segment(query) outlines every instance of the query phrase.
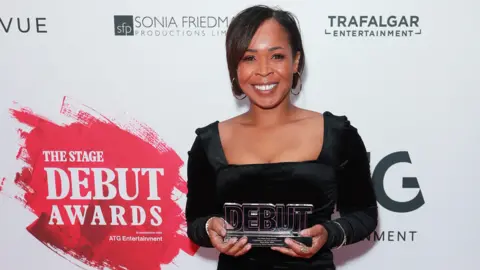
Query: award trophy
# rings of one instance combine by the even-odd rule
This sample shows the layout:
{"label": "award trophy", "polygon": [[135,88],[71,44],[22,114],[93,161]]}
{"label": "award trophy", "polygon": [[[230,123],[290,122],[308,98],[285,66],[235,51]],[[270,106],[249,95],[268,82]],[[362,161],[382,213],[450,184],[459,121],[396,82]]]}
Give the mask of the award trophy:
{"label": "award trophy", "polygon": [[289,204],[285,205],[281,204],[251,203],[237,204],[239,203],[224,203],[224,219],[226,223],[226,235],[224,239],[225,242],[234,237],[238,239],[244,236],[248,237],[248,242],[253,246],[260,247],[287,246],[284,239],[289,238],[310,247],[312,246],[312,237],[301,236],[300,231],[306,228],[308,216],[313,210],[313,205],[309,204]]}

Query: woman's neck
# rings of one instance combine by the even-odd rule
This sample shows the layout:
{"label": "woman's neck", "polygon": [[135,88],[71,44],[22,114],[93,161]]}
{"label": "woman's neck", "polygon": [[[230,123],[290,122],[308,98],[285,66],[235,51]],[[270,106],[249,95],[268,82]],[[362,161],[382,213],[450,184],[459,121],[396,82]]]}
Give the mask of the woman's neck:
{"label": "woman's neck", "polygon": [[286,100],[288,102],[283,102],[276,107],[271,109],[263,109],[253,104],[252,103],[249,110],[246,114],[246,116],[249,120],[250,124],[259,127],[271,127],[281,125],[286,123],[291,120],[293,115],[297,112],[298,108]]}

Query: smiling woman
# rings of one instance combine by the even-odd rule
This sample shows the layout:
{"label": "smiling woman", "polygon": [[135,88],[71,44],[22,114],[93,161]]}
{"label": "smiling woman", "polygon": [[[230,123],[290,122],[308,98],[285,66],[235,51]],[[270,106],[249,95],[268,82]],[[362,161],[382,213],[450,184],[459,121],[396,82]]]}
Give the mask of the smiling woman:
{"label": "smiling woman", "polygon": [[[224,270],[286,269],[307,270],[335,270],[331,249],[359,242],[371,234],[377,226],[377,205],[370,172],[368,155],[363,142],[356,129],[345,116],[337,116],[327,111],[320,113],[299,108],[291,104],[290,93],[297,94],[305,64],[305,56],[300,33],[294,16],[288,12],[263,6],[253,6],[237,14],[230,24],[226,37],[226,53],[233,94],[238,98],[248,98],[251,105],[247,112],[223,121],[215,121],[196,130],[197,135],[190,150],[187,167],[188,185],[186,212],[189,238],[198,245],[205,247],[213,247],[221,252],[217,269]],[[239,239],[226,237],[226,232],[233,224],[223,213],[224,207],[248,205],[252,203],[291,207],[305,204],[314,208],[300,236],[312,239],[311,243],[297,242],[286,236],[268,248],[269,241],[250,234]],[[257,231],[268,224],[260,222],[268,207],[252,209],[248,215],[243,216],[243,228]],[[278,217],[267,225],[285,233],[284,226],[277,227],[286,221],[287,229],[298,228],[297,223],[290,223],[292,216],[287,214],[284,221]],[[332,221],[331,217],[336,206],[342,216]],[[258,246],[258,241],[264,241],[262,246]]]}
{"label": "smiling woman", "polygon": [[232,83],[232,89],[235,95],[239,96],[244,95],[248,96],[252,102],[263,108],[273,108],[285,99],[291,88],[295,88],[300,81],[305,64],[305,57],[301,38],[294,16],[287,12],[275,11],[265,7],[258,7],[245,10],[236,16],[228,30],[226,40],[226,48],[230,79]]}

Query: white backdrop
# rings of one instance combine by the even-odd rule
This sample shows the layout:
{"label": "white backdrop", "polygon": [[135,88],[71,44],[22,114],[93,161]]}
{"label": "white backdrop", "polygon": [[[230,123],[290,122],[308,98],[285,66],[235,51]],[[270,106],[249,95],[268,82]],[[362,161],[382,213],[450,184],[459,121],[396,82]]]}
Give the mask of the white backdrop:
{"label": "white backdrop", "polygon": [[[295,104],[308,109],[347,115],[360,132],[371,154],[372,173],[376,170],[375,184],[383,183],[386,195],[380,198],[380,223],[376,234],[368,240],[335,252],[339,269],[391,269],[479,269],[474,264],[479,238],[477,231],[480,225],[478,196],[480,174],[477,170],[480,132],[478,121],[480,53],[478,3],[473,1],[377,1],[246,1],[112,1],[4,1],[0,9],[0,216],[0,268],[5,270],[38,269],[76,269],[75,264],[87,269],[95,269],[68,255],[61,256],[44,245],[26,229],[37,218],[21,200],[22,193],[14,178],[26,162],[16,156],[24,142],[17,129],[30,129],[13,117],[11,109],[26,108],[58,124],[75,122],[60,112],[64,96],[74,104],[83,104],[118,122],[133,118],[148,126],[185,162],[197,127],[238,114],[247,108],[238,104],[230,92],[224,45],[226,23],[210,28],[183,29],[171,26],[167,35],[144,36],[138,27],[134,36],[117,36],[114,15],[149,17],[174,17],[180,25],[184,16],[230,17],[248,5],[262,3],[279,6],[296,14],[300,22],[306,52],[307,68],[303,90]],[[361,17],[418,16],[418,28],[331,26],[329,16]],[[201,248],[194,256],[181,250],[170,263],[161,265],[161,269],[216,269],[216,252]],[[409,36],[333,36],[334,31],[368,30],[394,31],[401,29],[413,30]],[[411,161],[394,164],[382,177],[380,171],[389,167],[379,161],[394,152],[407,152]],[[182,209],[185,204],[185,195],[174,189],[173,201]],[[420,193],[424,203],[418,209],[402,210],[412,206],[411,200]],[[23,30],[30,19],[30,29],[25,34],[18,30],[17,17]],[[120,139],[116,145],[121,149],[126,146]],[[184,165],[179,174],[186,180]],[[166,29],[155,28],[161,34]],[[161,217],[168,221],[168,213]]]}

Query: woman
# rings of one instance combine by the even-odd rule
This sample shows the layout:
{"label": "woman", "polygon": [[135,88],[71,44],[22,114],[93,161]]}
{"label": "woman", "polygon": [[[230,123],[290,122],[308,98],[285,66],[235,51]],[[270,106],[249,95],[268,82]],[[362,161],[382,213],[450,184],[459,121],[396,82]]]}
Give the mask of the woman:
{"label": "woman", "polygon": [[[196,138],[189,152],[188,167],[188,190],[186,212],[189,239],[202,247],[215,247],[220,253],[217,269],[233,270],[238,269],[335,269],[331,249],[359,242],[375,230],[377,223],[377,204],[370,176],[369,159],[362,139],[346,117],[334,115],[328,111],[323,114],[299,108],[291,104],[291,94],[298,94],[305,63],[305,57],[301,37],[294,17],[290,13],[263,6],[253,6],[239,13],[230,24],[226,38],[227,59],[233,93],[239,98],[248,97],[251,108],[245,113],[221,122],[217,121],[196,130]],[[286,247],[252,247],[245,237],[224,242],[225,230],[223,207],[225,202],[244,203],[270,203],[274,204],[305,203],[312,204],[315,208],[308,221],[309,227],[302,231],[303,235],[313,237],[313,245],[307,246],[286,238]],[[330,220],[336,204],[342,218]]]}

